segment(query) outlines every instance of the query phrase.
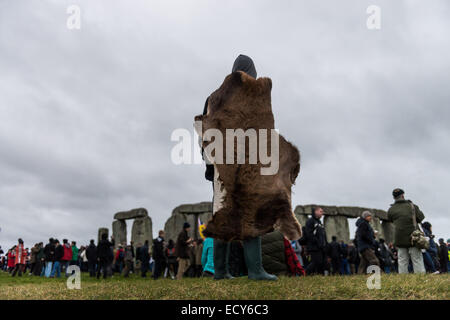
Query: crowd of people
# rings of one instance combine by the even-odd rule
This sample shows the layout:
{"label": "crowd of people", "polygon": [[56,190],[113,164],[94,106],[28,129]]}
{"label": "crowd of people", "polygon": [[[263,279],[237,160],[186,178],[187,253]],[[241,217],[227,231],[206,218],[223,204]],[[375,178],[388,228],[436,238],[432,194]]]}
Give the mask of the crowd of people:
{"label": "crowd of people", "polygon": [[[364,211],[356,223],[357,228],[354,240],[349,244],[342,242],[338,243],[337,238],[333,235],[331,243],[327,243],[327,237],[325,229],[321,221],[324,212],[322,208],[316,207],[312,209],[312,215],[303,229],[304,237],[296,242],[297,251],[300,255],[308,274],[343,274],[366,273],[368,266],[379,266],[385,273],[397,272],[402,274],[411,272],[418,273],[431,273],[436,274],[450,272],[449,257],[450,238],[445,244],[444,239],[439,239],[438,245],[433,234],[431,223],[422,221],[426,218],[417,205],[405,199],[403,190],[396,188],[393,192],[394,202],[388,212],[388,220],[393,223],[395,238],[393,243],[388,243],[378,236],[378,231],[373,229],[371,222],[373,216],[370,211]],[[422,227],[424,238],[428,243],[425,248],[419,249],[411,241],[411,235],[418,229],[418,223]]]}
{"label": "crowd of people", "polygon": [[[128,278],[131,273],[140,273],[141,277],[146,277],[148,272],[152,273],[152,278],[170,277],[174,280],[178,272],[179,261],[184,257],[184,253],[176,254],[175,242],[171,239],[166,243],[164,239],[164,231],[160,231],[158,238],[154,239],[152,247],[147,240],[142,244],[135,245],[132,240],[129,244],[122,243],[115,246],[114,238],[108,239],[105,233],[97,244],[91,239],[89,244],[78,248],[75,241],[69,242],[66,238],[61,243],[58,239],[50,238],[47,244],[37,243],[30,249],[24,245],[24,241],[19,238],[17,244],[5,252],[0,248],[0,270],[8,272],[14,277],[26,274],[30,276],[40,276],[50,278],[59,278],[62,274],[68,277],[71,272],[69,266],[74,265],[79,267],[82,272],[87,272],[91,277],[104,278],[118,274]],[[187,276],[198,277],[203,273],[202,260],[203,240],[196,240],[191,242],[188,252],[189,265],[184,271]]]}
{"label": "crowd of people", "polygon": [[[138,273],[145,278],[150,271],[154,279],[165,277],[180,279],[184,277],[213,277],[216,271],[214,264],[214,238],[193,239],[190,225],[186,221],[175,242],[171,239],[166,242],[164,231],[159,231],[158,237],[150,244],[148,240],[136,245],[132,242],[115,244],[114,238],[108,239],[105,233],[97,244],[91,239],[89,244],[78,248],[76,242],[63,239],[62,244],[58,239],[50,238],[47,244],[37,243],[30,249],[25,247],[23,239],[19,239],[17,244],[5,252],[0,248],[0,270],[10,273],[12,277],[25,274],[50,278],[68,276],[72,265],[78,266],[82,272],[88,272],[91,277],[104,278],[115,275],[127,277],[132,273]],[[411,216],[412,202],[405,200],[403,191],[398,189],[393,192],[395,201],[388,213],[388,218],[393,222],[395,230],[395,243],[386,243],[372,227],[372,213],[366,210],[357,221],[355,238],[348,243],[338,239],[333,235],[330,243],[321,220],[324,213],[323,209],[319,207],[312,208],[312,215],[303,228],[303,235],[301,239],[289,242],[284,239],[288,246],[285,251],[291,275],[306,275],[323,274],[340,275],[365,274],[369,266],[379,266],[384,273],[446,273],[450,271],[449,255],[450,239],[445,243],[443,238],[436,243],[431,224],[423,221],[424,215],[417,206],[413,205],[417,221],[421,223],[424,234],[429,243],[426,249],[419,250],[410,243],[410,235],[416,226],[407,217]],[[245,260],[242,246],[239,241],[234,241],[230,244],[225,273],[231,277],[242,276],[246,274]],[[263,247],[263,256],[274,256],[274,252],[266,252]]]}

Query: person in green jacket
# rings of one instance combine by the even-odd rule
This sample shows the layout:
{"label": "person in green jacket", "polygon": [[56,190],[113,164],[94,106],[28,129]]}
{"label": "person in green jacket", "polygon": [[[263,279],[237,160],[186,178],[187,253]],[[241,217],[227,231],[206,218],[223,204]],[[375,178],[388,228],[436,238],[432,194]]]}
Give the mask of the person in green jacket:
{"label": "person in green jacket", "polygon": [[412,260],[413,268],[415,273],[425,273],[425,270],[423,256],[421,250],[413,246],[411,242],[411,233],[417,229],[419,223],[425,219],[424,215],[417,205],[413,204],[411,200],[405,200],[403,189],[394,189],[393,194],[395,202],[388,211],[388,220],[394,223],[395,237],[394,243],[398,250],[398,263],[399,273],[402,274],[408,273],[408,269],[409,261]]}
{"label": "person in green jacket", "polygon": [[42,275],[43,267],[45,263],[45,260],[44,247],[42,242],[41,241],[38,245],[39,250],[38,251],[36,255],[36,265],[33,271],[33,275],[38,276]]}
{"label": "person in green jacket", "polygon": [[73,265],[78,265],[78,262],[79,250],[76,245],[76,242],[74,241],[71,242],[72,254],[72,258],[70,264]]}

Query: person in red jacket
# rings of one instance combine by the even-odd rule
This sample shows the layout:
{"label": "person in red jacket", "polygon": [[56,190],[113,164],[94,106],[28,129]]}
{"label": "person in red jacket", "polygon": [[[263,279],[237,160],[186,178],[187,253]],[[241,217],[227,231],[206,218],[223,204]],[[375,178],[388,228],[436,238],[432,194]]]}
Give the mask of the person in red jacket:
{"label": "person in red jacket", "polygon": [[124,263],[124,252],[123,245],[121,244],[119,244],[115,254],[115,271],[120,273],[121,274],[123,269]]}
{"label": "person in red jacket", "polygon": [[61,260],[61,267],[65,269],[64,270],[66,277],[68,276],[67,267],[68,269],[69,264],[72,259],[72,254],[73,256],[71,245],[69,244],[67,239],[63,239],[63,244],[64,254],[62,259]]}
{"label": "person in red jacket", "polygon": [[27,253],[24,247],[24,243],[22,239],[18,239],[18,245],[16,246],[15,253],[15,266],[12,274],[13,278],[17,273],[18,271],[18,276],[21,277],[25,267],[27,255]]}
{"label": "person in red jacket", "polygon": [[8,260],[7,264],[9,273],[11,273],[13,270],[15,266],[15,250],[16,246],[13,246],[8,252]]}

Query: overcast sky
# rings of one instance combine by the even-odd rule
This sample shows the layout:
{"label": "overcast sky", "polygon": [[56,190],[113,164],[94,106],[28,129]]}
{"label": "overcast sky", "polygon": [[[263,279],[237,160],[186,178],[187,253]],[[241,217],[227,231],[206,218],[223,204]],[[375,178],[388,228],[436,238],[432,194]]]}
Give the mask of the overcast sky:
{"label": "overcast sky", "polygon": [[[423,211],[438,237],[450,238],[449,202],[450,172],[448,165],[450,158],[450,36],[450,3],[446,1],[301,1],[129,0],[43,1],[0,0],[0,246],[9,247],[21,236],[28,246],[53,236],[84,242],[96,237],[98,227],[110,227],[114,212],[140,207],[147,208],[152,219],[154,234],[163,227],[173,208],[181,204],[208,201],[212,198],[211,184],[204,180],[204,165],[173,165],[170,155],[175,143],[169,139],[173,130],[183,127],[191,130],[194,116],[201,113],[206,97],[222,83],[237,55],[243,53],[253,57],[260,76],[269,76],[273,82],[272,100],[276,126],[284,136],[298,147],[302,155],[302,168],[294,188],[293,205],[312,203],[363,206],[387,210],[392,202],[391,191],[400,186]],[[366,8],[372,4],[381,7],[381,30],[368,30]],[[67,29],[67,6],[77,4],[81,10],[81,30]]]}

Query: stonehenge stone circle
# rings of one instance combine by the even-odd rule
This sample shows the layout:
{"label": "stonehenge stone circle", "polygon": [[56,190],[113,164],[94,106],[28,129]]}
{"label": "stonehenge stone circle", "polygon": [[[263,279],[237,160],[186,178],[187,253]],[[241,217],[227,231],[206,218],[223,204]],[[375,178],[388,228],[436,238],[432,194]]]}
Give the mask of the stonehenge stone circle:
{"label": "stonehenge stone circle", "polygon": [[[313,207],[320,206],[324,211],[324,226],[327,233],[327,240],[330,242],[333,235],[337,237],[338,241],[350,242],[355,236],[350,234],[350,223],[354,224],[361,215],[363,211],[370,210],[373,214],[373,218],[371,223],[374,229],[378,231],[378,239],[383,238],[389,243],[394,241],[394,228],[392,223],[387,220],[387,212],[382,210],[358,207],[344,206],[326,206],[309,204],[311,205],[300,205],[295,208],[294,212],[301,225],[305,226],[307,220],[311,215]],[[212,216],[213,209],[211,202],[202,202],[193,204],[184,204],[177,207],[173,210],[171,215],[166,222],[164,228],[166,241],[172,240],[176,241],[178,235],[182,229],[185,222],[187,222],[192,226],[188,235],[194,239],[200,238],[198,230],[198,222],[207,223]],[[131,240],[137,245],[142,244],[147,240],[151,243],[153,238],[152,229],[152,222],[145,207],[128,211],[119,212],[114,215],[114,220],[112,224],[112,233],[115,239],[115,246],[127,243],[127,231],[126,220],[134,219],[132,230]],[[98,234],[98,241],[103,233],[109,234],[108,228],[100,228]]]}
{"label": "stonehenge stone circle", "polygon": [[[394,232],[393,225],[387,219],[387,212],[382,210],[358,207],[344,206],[330,206],[314,205],[300,205],[295,208],[294,212],[301,225],[305,226],[307,220],[312,212],[312,207],[319,206],[324,209],[324,226],[327,232],[327,240],[330,242],[333,235],[337,237],[339,241],[343,241],[349,243],[355,236],[350,234],[349,223],[355,224],[357,218],[361,216],[362,212],[368,210],[373,213],[373,218],[371,223],[374,229],[378,231],[378,239],[383,238],[389,243],[394,241]],[[195,239],[199,238],[198,229],[198,218],[204,223],[207,223],[212,216],[212,202],[203,202],[194,204],[184,204],[177,207],[173,210],[170,218],[166,221],[164,229],[167,241],[170,239],[176,241],[178,235],[182,229],[184,222],[188,222],[191,226],[191,228],[189,236]]]}

